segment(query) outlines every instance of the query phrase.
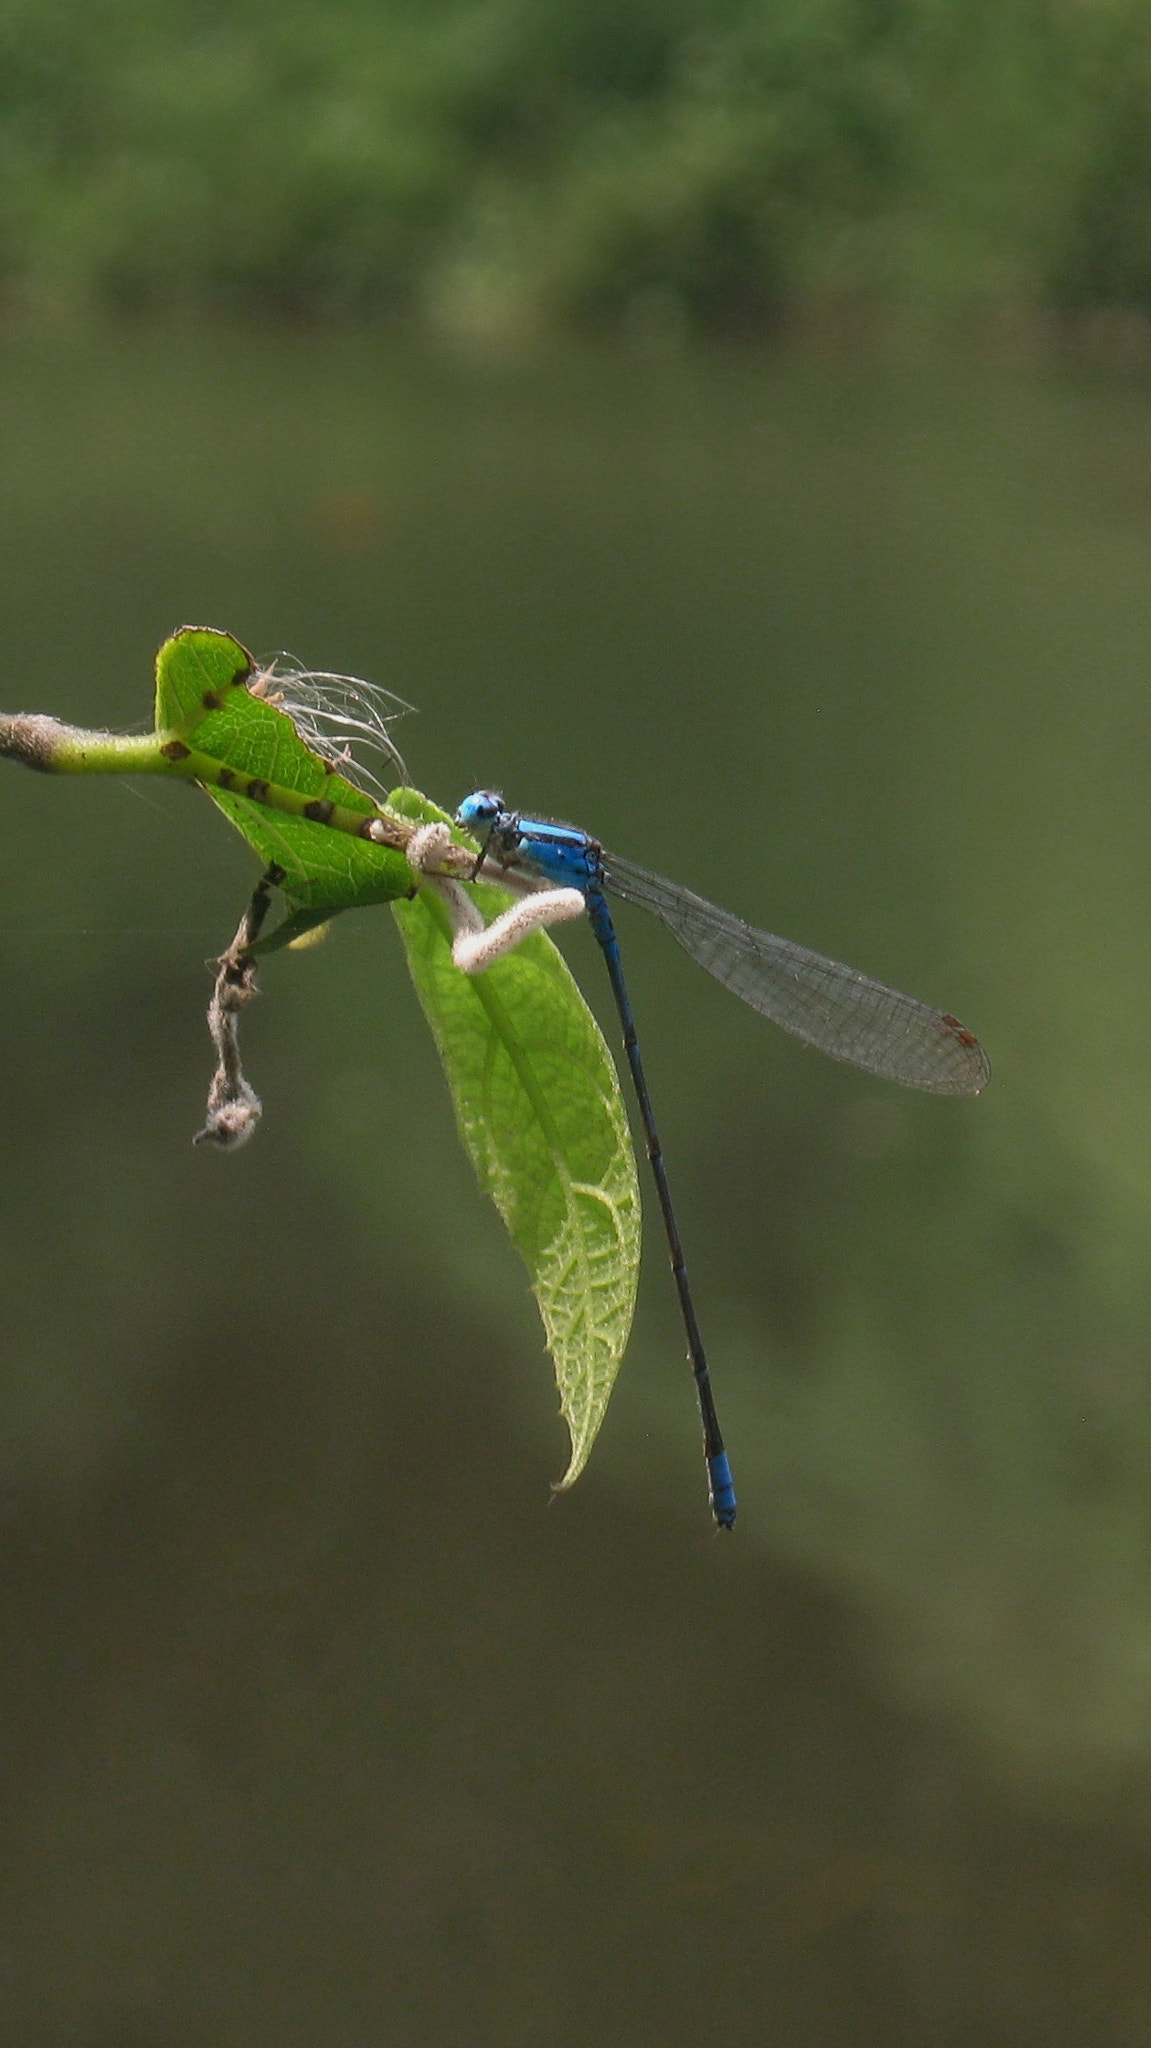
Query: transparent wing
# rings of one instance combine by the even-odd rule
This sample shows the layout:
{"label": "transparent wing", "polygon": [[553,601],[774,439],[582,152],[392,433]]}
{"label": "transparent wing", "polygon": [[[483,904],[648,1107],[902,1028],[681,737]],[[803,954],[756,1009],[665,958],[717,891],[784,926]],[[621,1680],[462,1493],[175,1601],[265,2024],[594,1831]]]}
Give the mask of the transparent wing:
{"label": "transparent wing", "polygon": [[788,1032],[836,1058],[898,1083],[940,1094],[977,1094],[990,1078],[990,1066],[982,1047],[957,1019],[821,955],[754,927],[680,886],[606,852],[603,856],[605,880],[612,893],[656,915],[690,955],[733,993]]}

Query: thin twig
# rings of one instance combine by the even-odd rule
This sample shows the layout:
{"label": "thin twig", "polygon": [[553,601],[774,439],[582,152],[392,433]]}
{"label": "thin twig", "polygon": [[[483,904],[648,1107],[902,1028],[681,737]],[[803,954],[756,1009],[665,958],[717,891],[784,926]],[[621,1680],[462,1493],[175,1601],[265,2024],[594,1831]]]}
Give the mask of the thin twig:
{"label": "thin twig", "polygon": [[208,1028],[218,1055],[218,1065],[208,1091],[206,1124],[195,1136],[193,1143],[209,1142],[222,1149],[237,1149],[251,1138],[262,1113],[261,1102],[242,1072],[238,1036],[240,1011],[257,992],[255,960],[250,956],[271,905],[271,890],[283,880],[283,870],[274,864],[268,869],[255,890],[231,942],[219,959],[217,976],[207,1014]]}

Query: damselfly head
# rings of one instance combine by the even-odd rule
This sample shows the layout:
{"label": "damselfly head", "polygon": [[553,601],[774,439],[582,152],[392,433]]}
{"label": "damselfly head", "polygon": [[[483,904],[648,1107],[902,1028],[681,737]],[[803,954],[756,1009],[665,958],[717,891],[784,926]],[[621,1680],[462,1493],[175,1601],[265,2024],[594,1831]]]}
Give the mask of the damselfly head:
{"label": "damselfly head", "polygon": [[[407,782],[407,769],[389,731],[392,724],[412,707],[389,690],[353,677],[307,669],[283,652],[262,665],[247,687],[253,694],[264,697],[288,714],[305,744],[356,787],[382,799],[395,781]],[[382,762],[387,781],[376,771]]]}
{"label": "damselfly head", "polygon": [[492,826],[504,812],[503,798],[498,794],[490,791],[477,791],[467,797],[458,808],[455,821],[461,828],[472,831],[482,831]]}

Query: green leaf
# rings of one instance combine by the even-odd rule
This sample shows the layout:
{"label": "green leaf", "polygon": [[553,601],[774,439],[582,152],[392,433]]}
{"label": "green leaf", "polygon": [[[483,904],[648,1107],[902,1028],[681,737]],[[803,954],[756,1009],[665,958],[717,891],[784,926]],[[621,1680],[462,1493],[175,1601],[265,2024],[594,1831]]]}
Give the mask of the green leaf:
{"label": "green leaf", "polygon": [[[156,731],[141,737],[78,729],[38,714],[0,715],[0,753],[45,773],[160,773],[200,784],[252,844],[265,867],[276,866],[289,909],[281,926],[251,948],[262,954],[303,937],[339,910],[392,899],[419,995],[442,1054],[463,1140],[529,1269],[555,1368],[572,1450],[562,1487],[579,1476],[598,1432],[631,1328],[638,1274],[641,1218],[634,1157],[616,1071],[602,1036],[561,957],[544,933],[534,934],[478,977],[465,976],[451,961],[451,921],[443,898],[428,883],[420,886],[403,853],[414,824],[450,819],[417,792],[400,789],[382,806],[340,774],[275,701],[275,677],[258,672],[242,643],[214,629],[183,628],[161,647],[156,668]],[[471,865],[470,842],[458,835],[447,864],[466,877]],[[507,893],[487,885],[473,885],[485,912],[506,908]]]}
{"label": "green leaf", "polygon": [[[638,1185],[629,1128],[612,1056],[565,963],[546,934],[535,934],[480,975],[467,977],[452,964],[450,920],[441,899],[425,887],[416,899],[393,904],[416,988],[443,1059],[463,1142],[527,1264],[555,1367],[563,1414],[571,1435],[571,1458],[560,1486],[569,1486],[582,1470],[600,1426],[630,1330],[638,1276],[641,1219]],[[413,791],[396,791],[388,807],[422,823],[447,816]],[[475,893],[486,913],[504,908],[509,900],[503,891],[480,886]]]}
{"label": "green leaf", "polygon": [[266,866],[275,863],[283,870],[282,890],[292,908],[325,913],[394,899],[410,890],[413,878],[401,852],[354,835],[238,793],[252,782],[306,801],[337,805],[343,813],[369,817],[379,809],[370,797],[337,772],[302,739],[291,718],[259,690],[259,674],[249,652],[231,636],[211,629],[182,628],[161,647],[156,662],[156,725],[168,744],[165,751],[202,782],[212,799],[250,843]]}
{"label": "green leaf", "polygon": [[256,673],[256,666],[249,652],[232,636],[215,629],[183,627],[162,644],[156,658],[155,724],[158,731],[177,732],[186,735],[203,721],[211,695],[223,701],[234,686],[246,686]]}

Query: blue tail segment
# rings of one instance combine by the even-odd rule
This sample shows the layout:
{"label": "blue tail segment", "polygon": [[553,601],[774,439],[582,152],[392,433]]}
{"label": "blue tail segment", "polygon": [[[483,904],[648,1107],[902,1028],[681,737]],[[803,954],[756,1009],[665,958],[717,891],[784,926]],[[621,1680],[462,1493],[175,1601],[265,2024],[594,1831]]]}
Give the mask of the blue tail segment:
{"label": "blue tail segment", "polygon": [[712,1513],[717,1527],[729,1529],[733,1527],[736,1519],[737,1505],[730,1465],[726,1451],[721,1449],[718,1453],[707,1458]]}
{"label": "blue tail segment", "polygon": [[732,1529],[736,1516],[736,1496],[714,1402],[708,1366],[688,1280],[686,1264],[672,1203],[663,1154],[642,1064],[631,1003],[624,976],[616,932],[603,888],[604,874],[601,850],[596,842],[576,827],[525,819],[506,810],[495,793],[477,792],[461,805],[456,822],[479,836],[482,848],[479,864],[523,869],[556,885],[576,888],[584,894],[593,931],[603,951],[622,1028],[623,1038],[663,1221],[699,1403],[712,1513],[718,1528]]}

